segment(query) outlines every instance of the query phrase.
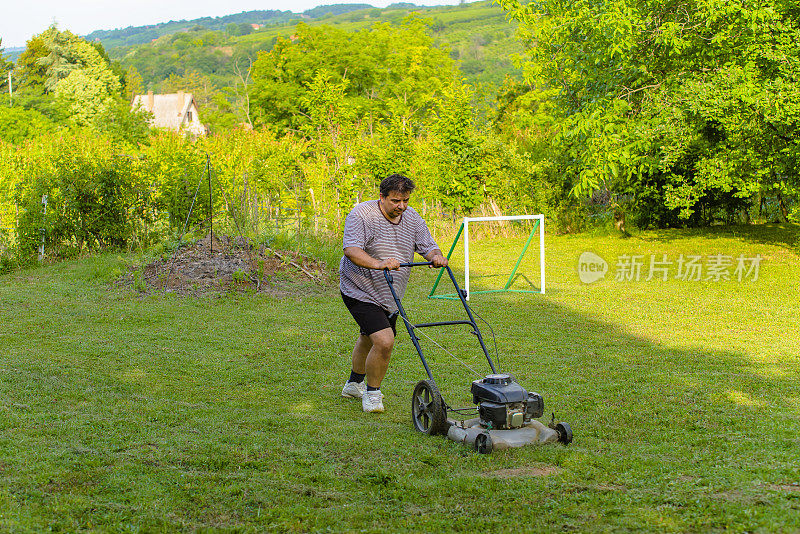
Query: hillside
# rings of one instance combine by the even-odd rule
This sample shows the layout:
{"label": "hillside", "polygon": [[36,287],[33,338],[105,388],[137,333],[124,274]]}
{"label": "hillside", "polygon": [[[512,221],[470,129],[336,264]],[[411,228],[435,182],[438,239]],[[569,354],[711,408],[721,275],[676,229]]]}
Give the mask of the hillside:
{"label": "hillside", "polygon": [[171,21],[152,25],[141,26],[110,30],[96,30],[85,37],[90,41],[100,41],[108,49],[149,43],[160,37],[199,28],[210,30],[223,30],[230,24],[262,25],[286,23],[298,16],[289,11],[265,10],[245,12],[221,17],[206,17],[190,20]]}
{"label": "hillside", "polygon": [[459,65],[467,81],[492,93],[505,77],[516,73],[510,57],[521,49],[514,37],[514,26],[506,18],[502,9],[488,0],[456,6],[420,7],[407,3],[394,4],[386,8],[376,8],[366,4],[349,4],[318,7],[300,14],[286,11],[251,11],[223,17],[197,19],[188,21],[172,21],[157,25],[93,32],[86,39],[101,42],[111,57],[126,67],[136,67],[146,86],[157,90],[160,83],[172,75],[181,76],[193,71],[209,77],[219,88],[233,84],[235,62],[255,58],[260,51],[270,51],[278,37],[290,38],[300,22],[313,26],[326,25],[349,31],[363,30],[379,23],[398,24],[408,16],[416,14],[426,20],[437,46],[447,50]]}
{"label": "hillside", "polygon": [[[228,30],[231,24],[249,26],[249,29],[242,27],[241,31],[249,32],[253,30],[253,25],[260,26],[294,24],[301,20],[323,19],[367,9],[379,9],[369,4],[337,4],[333,5],[323,5],[298,13],[290,11],[270,10],[254,10],[218,17],[205,17],[189,20],[172,21],[142,26],[130,26],[122,29],[106,30],[96,30],[85,37],[90,41],[101,41],[106,48],[114,48],[148,43],[162,36],[195,29],[220,30]],[[404,9],[413,10],[422,8],[412,3],[395,3],[384,9],[391,10]]]}

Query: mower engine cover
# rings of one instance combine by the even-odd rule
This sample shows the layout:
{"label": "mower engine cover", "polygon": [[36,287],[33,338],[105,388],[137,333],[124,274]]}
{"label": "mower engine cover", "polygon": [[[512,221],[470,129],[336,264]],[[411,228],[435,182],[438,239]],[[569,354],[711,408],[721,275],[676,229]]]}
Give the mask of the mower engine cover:
{"label": "mower engine cover", "polygon": [[537,394],[528,392],[508,374],[494,374],[472,382],[471,390],[473,397],[473,402],[478,405],[478,413],[482,424],[495,429],[505,429],[518,428],[529,422],[532,417],[539,417],[543,414],[544,408],[543,399]]}

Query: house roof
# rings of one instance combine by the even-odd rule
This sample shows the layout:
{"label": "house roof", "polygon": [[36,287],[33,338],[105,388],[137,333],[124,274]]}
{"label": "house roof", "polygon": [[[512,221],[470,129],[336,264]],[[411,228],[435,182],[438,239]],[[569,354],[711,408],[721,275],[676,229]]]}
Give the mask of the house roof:
{"label": "house roof", "polygon": [[[153,114],[152,126],[178,131],[184,129],[197,133],[205,133],[205,129],[200,122],[197,116],[197,105],[192,94],[182,92],[167,94],[155,94],[149,92],[145,95],[135,95],[132,104],[132,109],[142,109]],[[189,113],[193,108],[196,116],[189,118]]]}

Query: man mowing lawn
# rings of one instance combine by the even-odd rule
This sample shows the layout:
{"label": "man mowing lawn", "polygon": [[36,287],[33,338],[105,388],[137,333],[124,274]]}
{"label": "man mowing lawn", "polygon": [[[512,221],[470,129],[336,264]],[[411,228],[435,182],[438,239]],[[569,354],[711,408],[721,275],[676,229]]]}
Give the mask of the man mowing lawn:
{"label": "man mowing lawn", "polygon": [[360,334],[353,349],[351,374],[342,391],[344,397],[361,398],[364,412],[384,412],[380,385],[387,371],[396,334],[397,308],[383,274],[384,269],[401,270],[394,278],[394,286],[400,299],[404,296],[411,268],[400,268],[400,263],[412,262],[415,251],[432,263],[434,267],[444,267],[447,263],[421,216],[407,204],[416,184],[401,174],[394,174],[381,181],[378,199],[364,202],[355,206],[346,218],[343,237],[343,255],[339,268],[341,293],[345,304],[360,328]]}

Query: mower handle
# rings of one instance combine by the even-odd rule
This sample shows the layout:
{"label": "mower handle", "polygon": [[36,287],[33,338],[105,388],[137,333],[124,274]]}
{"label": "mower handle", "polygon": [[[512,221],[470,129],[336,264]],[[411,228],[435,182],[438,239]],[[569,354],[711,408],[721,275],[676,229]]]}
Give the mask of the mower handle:
{"label": "mower handle", "polygon": [[[425,261],[427,262],[412,262],[400,263],[399,267],[406,267],[427,266],[432,266],[434,262],[430,261]],[[387,272],[390,270],[388,268],[382,268],[384,269],[379,269]]]}
{"label": "mower handle", "polygon": [[[383,273],[393,298],[394,299],[398,309],[397,313],[402,317],[410,336],[412,342],[417,350],[423,365],[428,375],[429,379],[433,381],[433,376],[419,344],[419,339],[414,333],[415,328],[444,325],[467,324],[473,327],[472,333],[476,335],[493,373],[497,374],[497,369],[489,354],[482,336],[466,300],[467,293],[459,287],[454,275],[449,265],[446,265],[440,268],[446,270],[469,319],[469,321],[452,321],[429,323],[425,323],[414,325],[409,322],[407,315],[403,307],[400,299],[395,290],[393,282],[393,276],[389,269],[383,269]],[[412,262],[400,263],[399,267],[430,266],[434,266],[432,261],[425,262]]]}
{"label": "mower handle", "polygon": [[430,261],[425,261],[427,262],[414,262],[402,263],[401,262],[400,267],[406,267],[425,266],[432,266],[434,262]]}

